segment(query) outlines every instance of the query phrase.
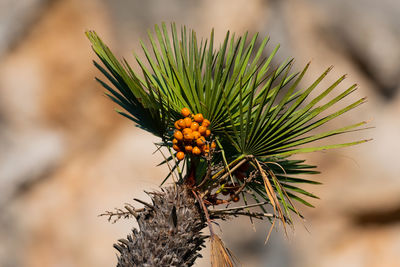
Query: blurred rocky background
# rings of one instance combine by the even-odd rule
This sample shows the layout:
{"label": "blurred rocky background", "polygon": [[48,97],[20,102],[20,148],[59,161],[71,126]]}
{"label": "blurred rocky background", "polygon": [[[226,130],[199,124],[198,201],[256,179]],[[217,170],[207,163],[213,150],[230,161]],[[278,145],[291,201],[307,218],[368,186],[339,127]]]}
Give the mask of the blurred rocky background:
{"label": "blurred rocky background", "polygon": [[[207,37],[212,27],[216,30],[217,42],[221,41],[227,29],[240,34],[247,30],[271,36],[271,48],[280,42],[279,61],[291,56],[296,58],[296,68],[301,69],[309,59],[313,63],[306,82],[310,82],[331,64],[335,66],[325,85],[344,73],[350,74],[342,89],[356,81],[361,89],[352,97],[368,96],[367,104],[332,124],[343,124],[349,121],[371,120],[374,129],[350,135],[350,140],[373,137],[374,141],[352,148],[304,155],[310,163],[319,165],[323,173],[313,178],[324,184],[307,188],[320,196],[321,200],[311,200],[316,209],[301,208],[308,221],[297,223],[286,239],[281,229],[273,233],[269,243],[264,245],[269,223],[256,223],[256,233],[247,220],[237,219],[234,224],[221,223],[223,239],[244,266],[295,267],[328,267],[332,266],[383,267],[400,266],[400,94],[400,2],[395,0],[335,0],[256,0],[250,1],[228,0],[213,1],[177,0],[172,1],[106,0],[0,0],[0,267],[23,267],[116,266],[116,252],[112,247],[113,242],[127,234],[133,226],[133,221],[121,221],[113,225],[97,215],[132,201],[133,197],[147,199],[142,190],[156,189],[167,170],[154,166],[161,161],[161,155],[153,155],[155,138],[136,128],[112,109],[116,106],[102,94],[103,89],[93,80],[97,73],[90,62],[95,58],[83,33],[90,28],[96,30],[117,54],[133,62],[131,50],[139,51],[139,39],[146,39],[146,30],[163,21],[186,25],[196,30],[200,36]],[[209,266],[208,249],[204,249],[204,259],[198,261],[197,266]]]}

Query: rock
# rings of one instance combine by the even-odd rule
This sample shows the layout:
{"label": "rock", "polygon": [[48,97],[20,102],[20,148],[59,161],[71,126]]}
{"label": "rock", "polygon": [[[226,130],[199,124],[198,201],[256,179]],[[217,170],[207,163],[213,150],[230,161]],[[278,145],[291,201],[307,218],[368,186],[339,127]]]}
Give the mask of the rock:
{"label": "rock", "polygon": [[59,163],[63,154],[64,147],[61,137],[57,134],[50,131],[38,131],[36,132],[30,132],[9,136],[7,143],[3,145],[0,149],[3,152],[0,157],[0,186],[1,190],[0,199],[0,210],[13,197],[18,197],[17,194],[41,179],[46,178]]}
{"label": "rock", "polygon": [[8,49],[12,48],[17,43],[19,39],[31,29],[30,26],[42,15],[45,8],[49,1],[45,0],[22,0],[18,1],[8,0],[3,0],[0,4],[0,58],[6,53]]}

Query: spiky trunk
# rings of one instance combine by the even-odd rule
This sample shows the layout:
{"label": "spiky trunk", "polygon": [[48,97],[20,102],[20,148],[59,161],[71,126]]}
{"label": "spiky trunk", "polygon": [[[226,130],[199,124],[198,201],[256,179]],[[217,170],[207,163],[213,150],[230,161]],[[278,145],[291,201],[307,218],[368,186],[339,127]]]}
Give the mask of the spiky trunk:
{"label": "spiky trunk", "polygon": [[162,191],[149,193],[152,200],[152,205],[146,205],[142,211],[134,213],[139,226],[139,230],[133,229],[132,233],[125,239],[121,239],[114,247],[120,252],[117,267],[148,266],[192,266],[195,260],[200,256],[199,251],[204,245],[205,236],[201,234],[201,230],[206,226],[204,218],[191,192],[184,186],[162,188]]}

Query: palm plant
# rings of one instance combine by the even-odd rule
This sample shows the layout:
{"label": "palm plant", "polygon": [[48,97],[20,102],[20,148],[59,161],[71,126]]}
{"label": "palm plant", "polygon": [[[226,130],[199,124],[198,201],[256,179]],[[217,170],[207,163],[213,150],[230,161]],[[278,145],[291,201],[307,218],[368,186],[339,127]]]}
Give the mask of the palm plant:
{"label": "palm plant", "polygon": [[[305,197],[318,198],[301,188],[301,184],[320,184],[301,175],[318,173],[314,166],[306,164],[304,160],[296,160],[289,158],[296,154],[350,146],[369,141],[363,140],[314,147],[307,144],[332,136],[362,129],[365,121],[332,130],[319,132],[313,131],[365,102],[364,97],[347,106],[324,114],[331,107],[356,90],[355,84],[321,104],[324,99],[345,79],[345,75],[339,78],[331,85],[313,98],[308,97],[330,71],[331,66],[309,86],[304,87],[302,80],[307,71],[309,64],[299,73],[292,72],[292,58],[275,67],[272,62],[278,50],[278,45],[265,58],[265,52],[269,39],[265,38],[258,44],[258,33],[249,39],[247,33],[239,37],[227,33],[223,43],[216,49],[214,45],[214,30],[208,40],[198,41],[195,31],[182,27],[179,34],[174,23],[169,31],[164,23],[149,33],[150,47],[141,42],[146,62],[135,55],[141,74],[131,68],[126,60],[118,60],[94,31],[86,34],[102,64],[93,62],[108,81],[97,79],[107,91],[107,95],[122,108],[118,113],[133,121],[136,125],[160,138],[155,144],[165,159],[160,165],[167,164],[170,170],[161,184],[172,178],[173,186],[165,186],[162,191],[149,193],[154,203],[144,203],[144,208],[136,209],[131,206],[105,213],[109,218],[136,217],[141,231],[134,230],[132,235],[115,245],[120,253],[118,266],[191,266],[196,258],[205,238],[200,232],[208,224],[212,246],[212,266],[233,266],[232,257],[212,228],[212,222],[217,219],[225,219],[235,216],[247,216],[253,219],[264,219],[271,222],[271,230],[277,220],[284,226],[292,224],[292,214],[302,217],[294,204],[297,202],[313,207]],[[179,147],[176,132],[186,127],[179,124],[185,116],[190,119],[187,128],[192,127],[201,115],[199,122],[208,120],[206,127],[209,131],[202,137],[205,144],[200,144],[201,152],[195,153],[192,138],[183,140]],[[158,253],[145,252],[150,243]],[[234,204],[241,198],[244,203],[240,207]],[[192,235],[183,237],[189,231]]]}

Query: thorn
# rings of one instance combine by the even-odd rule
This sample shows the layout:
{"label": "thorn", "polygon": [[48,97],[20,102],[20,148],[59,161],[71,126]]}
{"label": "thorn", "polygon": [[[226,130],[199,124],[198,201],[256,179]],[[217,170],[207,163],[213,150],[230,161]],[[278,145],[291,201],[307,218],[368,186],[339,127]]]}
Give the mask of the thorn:
{"label": "thorn", "polygon": [[134,200],[148,207],[153,210],[154,210],[154,206],[146,202],[139,199],[134,198],[133,200]]}
{"label": "thorn", "polygon": [[122,254],[123,252],[123,247],[117,244],[115,244],[112,246]]}
{"label": "thorn", "polygon": [[122,243],[127,246],[129,245],[129,241],[125,239],[118,239],[118,242]]}

